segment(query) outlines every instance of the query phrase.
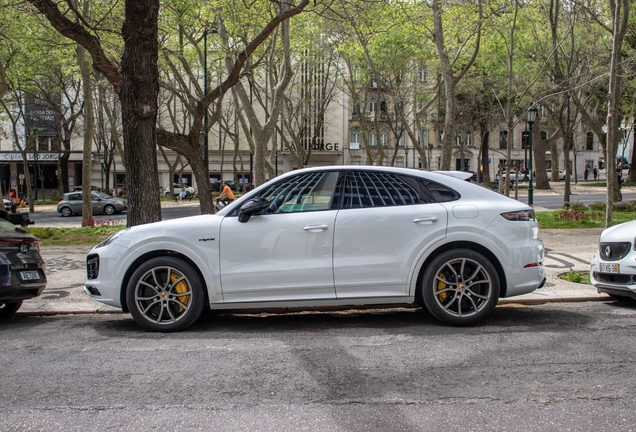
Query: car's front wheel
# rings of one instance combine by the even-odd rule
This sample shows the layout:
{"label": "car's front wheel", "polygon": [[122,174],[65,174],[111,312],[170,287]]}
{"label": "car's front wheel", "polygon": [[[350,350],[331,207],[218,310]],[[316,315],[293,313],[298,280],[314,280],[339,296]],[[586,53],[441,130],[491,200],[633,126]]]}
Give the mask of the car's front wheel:
{"label": "car's front wheel", "polygon": [[5,319],[10,317],[14,315],[21,306],[23,302],[21,299],[20,301],[7,303],[0,303],[0,319]]}
{"label": "car's front wheel", "polygon": [[424,274],[420,288],[420,294],[426,307],[433,316],[446,323],[457,326],[464,326],[473,324],[482,319],[493,310],[498,301],[500,293],[500,280],[494,265],[483,255],[475,251],[467,249],[453,249],[440,254],[429,264]]}
{"label": "car's front wheel", "polygon": [[113,215],[116,211],[115,207],[111,205],[106,205],[103,210],[106,215]]}
{"label": "car's front wheel", "polygon": [[200,277],[193,267],[181,259],[173,257],[156,257],[145,262],[134,272],[128,284],[126,293],[127,303],[133,318],[143,327],[148,330],[166,332],[183,330],[188,327],[198,319],[202,312],[204,304],[204,298],[203,285]]}
{"label": "car's front wheel", "polygon": [[68,217],[72,215],[73,213],[69,207],[63,207],[60,211],[61,215],[64,217]]}

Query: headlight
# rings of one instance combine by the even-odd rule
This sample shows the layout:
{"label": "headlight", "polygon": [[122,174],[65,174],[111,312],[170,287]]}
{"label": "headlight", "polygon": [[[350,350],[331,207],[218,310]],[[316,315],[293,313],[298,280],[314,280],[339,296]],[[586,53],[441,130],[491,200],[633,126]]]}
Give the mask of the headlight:
{"label": "headlight", "polygon": [[104,247],[110,244],[118,238],[127,232],[131,228],[126,228],[124,229],[119,231],[111,235],[103,241],[94,247],[98,248],[103,247]]}

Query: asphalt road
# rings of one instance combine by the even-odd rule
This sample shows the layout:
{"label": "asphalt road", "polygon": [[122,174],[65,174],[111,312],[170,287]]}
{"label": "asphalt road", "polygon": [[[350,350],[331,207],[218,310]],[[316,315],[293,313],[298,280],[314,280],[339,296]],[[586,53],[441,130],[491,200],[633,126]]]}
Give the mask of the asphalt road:
{"label": "asphalt road", "polygon": [[0,324],[2,378],[0,388],[0,428],[4,431],[43,430],[52,431],[161,430],[340,431],[414,430],[475,431],[627,431],[636,426],[636,380],[631,367],[636,351],[633,336],[636,326],[636,307],[609,301],[532,306],[500,305],[483,325],[470,328],[447,328],[420,310],[361,311],[334,313],[207,315],[185,332],[168,334],[143,333],[129,315],[19,316]]}

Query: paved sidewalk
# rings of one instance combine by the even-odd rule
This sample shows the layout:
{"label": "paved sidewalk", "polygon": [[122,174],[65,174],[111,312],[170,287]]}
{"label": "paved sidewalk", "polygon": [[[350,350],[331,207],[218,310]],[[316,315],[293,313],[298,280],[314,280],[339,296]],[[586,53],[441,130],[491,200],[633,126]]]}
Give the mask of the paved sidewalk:
{"label": "paved sidewalk", "polygon": [[[540,235],[547,250],[545,265],[547,276],[547,283],[544,287],[530,294],[500,300],[499,304],[524,304],[528,305],[555,302],[604,301],[610,298],[605,294],[598,294],[593,286],[573,283],[562,280],[559,275],[567,272],[571,269],[589,271],[589,263],[597,248],[597,242],[602,229],[561,230],[553,229],[540,231]],[[62,314],[121,313],[121,310],[97,302],[84,293],[83,286],[85,279],[85,257],[91,247],[43,247],[42,254],[48,266],[48,284],[42,295],[34,299],[25,301],[18,314],[44,315],[49,314]]]}

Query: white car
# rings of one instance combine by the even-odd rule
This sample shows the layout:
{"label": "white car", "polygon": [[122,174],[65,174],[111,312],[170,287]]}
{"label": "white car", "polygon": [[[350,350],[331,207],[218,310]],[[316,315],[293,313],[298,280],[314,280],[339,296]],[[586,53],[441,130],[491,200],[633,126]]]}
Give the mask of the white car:
{"label": "white car", "polygon": [[[510,175],[510,178],[512,182],[516,181],[518,177],[521,182],[525,182],[529,180],[529,179],[528,175],[522,172],[518,172],[518,173],[513,171]],[[503,172],[500,176],[504,179],[508,177],[507,172]],[[495,180],[499,182],[500,178],[499,174],[495,175]]]}
{"label": "white car", "polygon": [[[182,185],[178,184],[174,183],[176,184],[173,184],[173,190],[175,195],[176,195],[180,194],[182,189]],[[192,195],[194,195],[196,191],[195,188],[191,187],[185,187],[184,190]],[[167,186],[164,191],[164,195],[170,196],[170,186]]]}
{"label": "white car", "polygon": [[544,249],[532,208],[454,175],[399,168],[342,166],[301,169],[284,174],[249,192],[214,215],[201,215],[126,228],[103,241],[88,254],[85,291],[97,301],[129,311],[141,326],[152,331],[177,331],[189,327],[205,309],[310,308],[368,305],[421,305],[443,322],[460,326],[478,323],[494,309],[500,297],[510,297],[534,291],[545,283]]}
{"label": "white car", "polygon": [[617,299],[625,299],[629,298],[636,299],[636,252],[633,247],[636,237],[636,221],[631,221],[605,229],[601,234],[599,242],[599,249],[592,259],[590,269],[590,280],[599,292],[604,292]]}
{"label": "white car", "polygon": [[[565,176],[566,176],[565,172],[561,170],[559,170],[558,175],[559,182],[565,180]],[[549,181],[552,178],[551,169],[547,169],[546,172]],[[572,180],[572,175],[570,177]]]}

